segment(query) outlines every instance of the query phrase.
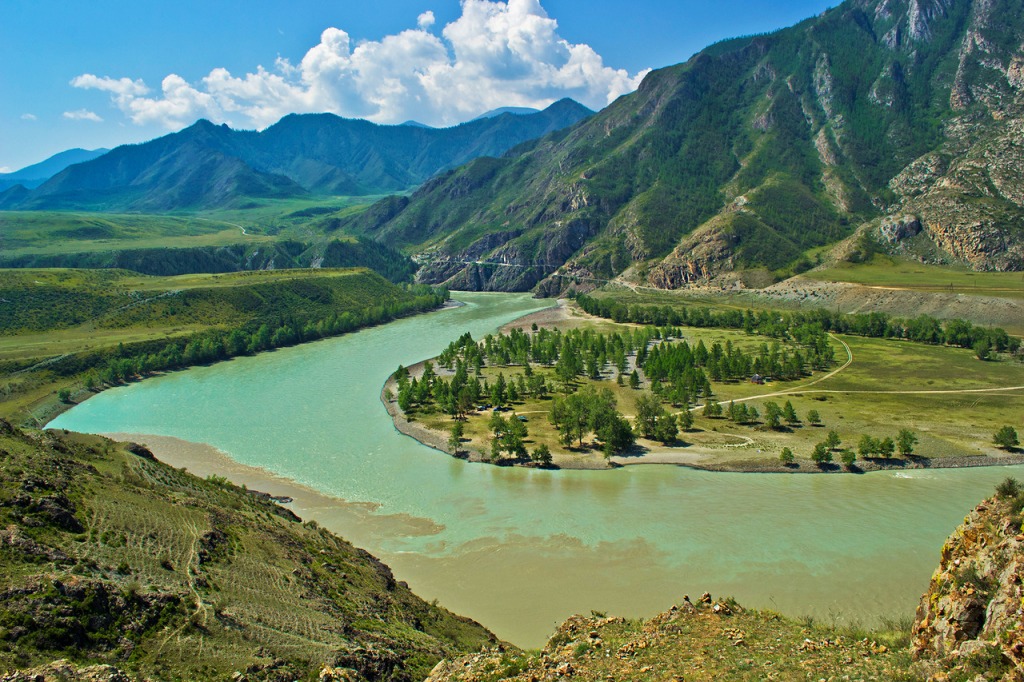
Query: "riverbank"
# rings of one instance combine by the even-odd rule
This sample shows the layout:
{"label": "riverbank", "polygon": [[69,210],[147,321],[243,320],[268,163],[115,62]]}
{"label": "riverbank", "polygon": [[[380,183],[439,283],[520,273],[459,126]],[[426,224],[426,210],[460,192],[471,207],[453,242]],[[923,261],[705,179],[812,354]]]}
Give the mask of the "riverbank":
{"label": "riverbank", "polygon": [[[289,347],[299,346],[326,340],[415,315],[444,311],[463,306],[462,302],[445,299],[432,308],[421,310],[414,308],[397,311],[395,317],[386,320],[361,322],[356,328],[264,348],[254,353],[247,352],[190,362],[162,369],[139,370],[134,375],[129,371],[120,379],[108,382],[97,379],[101,365],[87,365],[76,374],[53,380],[48,380],[21,394],[8,394],[0,403],[0,418],[6,418],[23,428],[38,429],[56,419],[62,414],[105,390],[196,367],[207,366]],[[36,366],[7,375],[8,379],[57,363],[74,356],[91,353],[80,349],[44,360]],[[202,337],[203,331],[190,336],[181,336],[173,340],[184,348],[190,339]],[[134,346],[128,341],[122,341],[130,349]],[[92,387],[86,380],[87,376],[93,379]],[[61,400],[60,395],[65,392],[67,396]]]}
{"label": "riverbank", "polygon": [[117,441],[140,443],[149,449],[157,459],[175,468],[184,469],[200,478],[221,477],[234,484],[288,502],[277,502],[304,520],[313,520],[359,546],[379,544],[380,539],[398,535],[410,537],[429,536],[439,534],[445,527],[427,519],[401,514],[379,514],[380,504],[353,502],[330,495],[262,468],[240,463],[226,453],[211,445],[183,440],[175,437],[135,433],[113,432],[100,434]]}

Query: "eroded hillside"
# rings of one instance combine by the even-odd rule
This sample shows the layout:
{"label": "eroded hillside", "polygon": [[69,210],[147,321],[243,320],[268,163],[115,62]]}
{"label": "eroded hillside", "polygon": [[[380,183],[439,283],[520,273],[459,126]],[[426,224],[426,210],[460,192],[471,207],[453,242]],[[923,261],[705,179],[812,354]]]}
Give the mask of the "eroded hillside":
{"label": "eroded hillside", "polygon": [[[114,443],[103,438],[53,432],[26,434],[0,421],[0,672],[44,666],[39,673],[61,680],[52,661],[68,658],[79,666],[110,665],[132,677],[163,679],[225,679],[239,671],[245,679],[315,679],[326,665],[339,670],[338,679],[421,680],[440,658],[494,644],[496,639],[480,625],[420,600],[379,561],[311,522],[304,522],[266,497],[219,480],[202,480],[156,461],[145,448]],[[103,679],[119,679],[103,668]]]}

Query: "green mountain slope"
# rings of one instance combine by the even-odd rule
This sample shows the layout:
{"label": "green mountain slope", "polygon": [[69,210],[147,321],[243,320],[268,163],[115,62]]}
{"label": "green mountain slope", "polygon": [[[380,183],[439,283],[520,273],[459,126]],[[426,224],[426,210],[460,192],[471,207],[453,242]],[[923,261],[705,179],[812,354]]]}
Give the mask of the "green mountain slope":
{"label": "green mountain slope", "polygon": [[103,148],[89,150],[74,148],[56,154],[42,161],[9,173],[0,173],[0,191],[5,190],[18,184],[30,189],[37,187],[49,178],[71,165],[91,160],[105,153],[110,150]]}
{"label": "green mountain slope", "polygon": [[0,195],[0,207],[26,210],[55,209],[159,211],[243,207],[249,198],[282,198],[307,194],[362,195],[404,191],[419,184],[437,172],[483,155],[497,155],[520,143],[573,124],[593,113],[572,100],[561,100],[542,112],[526,115],[506,114],[445,129],[410,126],[381,126],[365,121],[344,119],[331,114],[290,115],[263,131],[237,131],[202,120],[182,131],[143,144],[122,146],[97,159],[66,169],[30,193]]}
{"label": "green mountain slope", "polygon": [[0,419],[0,669],[8,671],[66,658],[80,665],[107,663],[135,676],[151,679],[226,679],[239,670],[250,679],[315,679],[326,665],[346,671],[350,680],[422,680],[440,658],[477,650],[496,641],[484,627],[420,600],[376,558],[266,499],[220,480],[203,480],[154,460],[145,448],[119,445],[98,437],[54,433],[26,434]]}
{"label": "green mountain slope", "polygon": [[[349,221],[345,227],[422,253],[422,280],[472,288],[561,290],[569,279],[609,278],[640,262],[650,284],[674,288],[737,268],[766,268],[783,273],[808,268],[807,251],[848,237],[861,224],[911,210],[944,253],[983,268],[1019,269],[1024,263],[1024,201],[1018,181],[1024,158],[1019,143],[1024,85],[1024,11],[1019,0],[849,0],[836,8],[775,34],[732,40],[711,46],[686,63],[651,73],[638,89],[580,125],[518,148],[501,159],[480,159],[426,183],[410,200],[392,199]],[[986,235],[988,248],[970,245]]]}

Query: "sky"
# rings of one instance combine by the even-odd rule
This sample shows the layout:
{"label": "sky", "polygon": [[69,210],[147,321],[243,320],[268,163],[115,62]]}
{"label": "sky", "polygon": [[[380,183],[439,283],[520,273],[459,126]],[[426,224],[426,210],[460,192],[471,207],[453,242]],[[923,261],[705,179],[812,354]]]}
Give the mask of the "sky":
{"label": "sky", "polygon": [[90,149],[147,140],[185,127],[202,118],[244,129],[263,129],[289,113],[326,112],[388,124],[414,120],[434,126],[454,125],[501,106],[542,107],[568,96],[596,110],[636,88],[647,71],[682,62],[709,44],[725,38],[771,31],[820,13],[836,0],[374,0],[156,0],[149,2],[118,0],[0,0],[0,172],[10,172],[75,146]]}

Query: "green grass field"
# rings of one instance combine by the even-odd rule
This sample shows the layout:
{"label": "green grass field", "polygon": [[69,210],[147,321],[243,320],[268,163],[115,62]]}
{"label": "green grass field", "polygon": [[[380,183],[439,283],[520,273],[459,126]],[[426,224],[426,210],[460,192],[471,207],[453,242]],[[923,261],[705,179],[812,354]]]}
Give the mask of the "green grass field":
{"label": "green grass field", "polygon": [[820,281],[846,282],[875,287],[902,289],[915,291],[990,296],[1020,299],[1024,298],[1024,272],[981,272],[950,266],[928,265],[916,262],[876,255],[871,262],[859,264],[845,263],[826,269],[810,271],[801,275],[802,278]]}
{"label": "green grass field", "polygon": [[264,234],[243,234],[241,227],[225,220],[192,216],[171,216],[128,214],[46,212],[0,212],[0,249],[6,257],[29,255],[71,253],[151,248],[178,248],[196,246],[221,246],[229,244],[256,242],[268,239]]}
{"label": "green grass field", "polygon": [[310,197],[286,199],[261,199],[250,202],[244,208],[197,212],[196,217],[219,222],[235,223],[248,226],[249,231],[306,240],[314,236],[323,236],[323,221],[326,216],[342,216],[361,211],[384,196],[382,195],[353,197],[345,196]]}
{"label": "green grass field", "polygon": [[255,201],[243,208],[174,215],[46,211],[0,211],[0,251],[6,257],[62,254],[134,249],[177,248],[257,243],[275,238],[314,239],[324,237],[324,217],[361,210],[380,197],[356,197],[339,196]]}

